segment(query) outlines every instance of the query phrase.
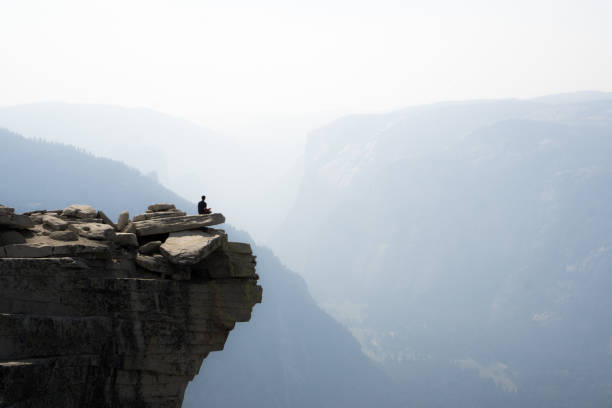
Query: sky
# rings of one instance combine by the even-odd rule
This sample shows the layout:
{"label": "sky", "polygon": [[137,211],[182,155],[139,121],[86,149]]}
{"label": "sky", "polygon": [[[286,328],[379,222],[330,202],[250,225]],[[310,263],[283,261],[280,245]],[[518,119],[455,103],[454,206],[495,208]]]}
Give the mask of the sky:
{"label": "sky", "polygon": [[158,1],[66,1],[0,0],[0,106],[45,101],[110,104],[131,107],[145,107],[189,119],[218,131],[261,138],[297,137],[333,118],[348,113],[383,111],[443,100],[516,97],[524,98],[547,94],[584,90],[612,91],[611,0],[419,1],[361,0]]}

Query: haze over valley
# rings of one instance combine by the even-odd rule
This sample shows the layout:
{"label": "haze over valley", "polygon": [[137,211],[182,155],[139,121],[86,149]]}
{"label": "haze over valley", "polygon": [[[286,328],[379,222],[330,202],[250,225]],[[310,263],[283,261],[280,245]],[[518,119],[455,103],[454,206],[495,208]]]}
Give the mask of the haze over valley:
{"label": "haze over valley", "polygon": [[202,194],[213,211],[225,215],[224,228],[232,242],[249,243],[257,259],[256,274],[264,293],[249,322],[235,325],[222,351],[207,355],[197,377],[188,386],[182,406],[281,408],[322,407],[598,408],[612,406],[612,93],[611,2],[597,0],[560,2],[404,1],[258,2],[109,2],[94,4],[64,0],[53,4],[36,0],[5,4],[0,15],[0,168],[0,203],[21,212],[62,209],[74,203],[94,205],[115,222],[125,209],[133,215],[145,212],[148,204],[168,202],[193,216]]}

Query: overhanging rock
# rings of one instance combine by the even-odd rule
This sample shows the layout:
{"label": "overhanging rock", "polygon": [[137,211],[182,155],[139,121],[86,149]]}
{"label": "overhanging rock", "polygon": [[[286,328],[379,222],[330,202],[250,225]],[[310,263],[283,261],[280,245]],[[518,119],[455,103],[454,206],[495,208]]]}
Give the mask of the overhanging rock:
{"label": "overhanging rock", "polygon": [[[100,212],[89,206],[75,205],[61,211],[40,211],[18,216],[10,207],[0,206],[0,217],[11,218],[11,222],[0,223],[0,407],[26,408],[87,407],[135,407],[180,408],[186,386],[198,371],[203,359],[212,351],[222,350],[229,332],[237,322],[249,321],[253,306],[261,301],[262,289],[257,283],[255,260],[248,245],[228,242],[225,232],[207,227],[226,221],[220,213],[207,216],[142,216],[143,221],[129,223],[129,217],[124,213],[116,225]],[[151,205],[147,214],[158,212],[183,214],[171,204]],[[137,234],[118,231],[131,226]],[[161,241],[152,245],[152,239]]]}
{"label": "overhanging rock", "polygon": [[225,222],[225,218],[222,214],[214,213],[216,214],[204,215],[182,216],[157,218],[146,220],[133,222],[131,223],[137,235],[142,236],[146,236],[197,229],[222,224]]}

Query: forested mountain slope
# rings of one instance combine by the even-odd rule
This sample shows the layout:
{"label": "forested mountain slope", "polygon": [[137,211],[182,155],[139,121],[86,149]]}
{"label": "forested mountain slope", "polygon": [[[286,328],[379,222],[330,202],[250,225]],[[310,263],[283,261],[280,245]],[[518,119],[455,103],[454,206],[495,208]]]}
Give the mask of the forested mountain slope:
{"label": "forested mountain slope", "polygon": [[77,201],[84,203],[97,203],[107,214],[115,219],[121,211],[128,210],[133,215],[143,212],[146,203],[168,201],[192,213],[196,210],[193,204],[169,190],[150,177],[145,176],[135,169],[117,161],[97,157],[71,146],[28,139],[4,129],[0,129],[0,168],[3,174],[0,192],[0,202],[11,205],[19,212],[41,209],[54,209],[63,208]]}

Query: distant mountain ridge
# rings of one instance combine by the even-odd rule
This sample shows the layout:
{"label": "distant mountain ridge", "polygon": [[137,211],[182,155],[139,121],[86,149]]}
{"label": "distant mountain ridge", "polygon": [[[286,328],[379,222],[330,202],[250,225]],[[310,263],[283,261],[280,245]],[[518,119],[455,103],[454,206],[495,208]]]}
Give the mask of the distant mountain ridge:
{"label": "distant mountain ridge", "polygon": [[274,244],[281,258],[306,278],[315,298],[358,337],[365,352],[381,363],[405,388],[415,405],[426,407],[603,406],[612,400],[606,378],[610,378],[612,333],[608,323],[611,319],[612,261],[612,196],[608,187],[612,182],[612,101],[605,95],[580,94],[528,100],[474,101],[428,105],[385,114],[350,116],[313,132],[308,139],[301,192]]}
{"label": "distant mountain ridge", "polygon": [[560,103],[558,104],[578,103],[608,100],[612,100],[612,92],[588,91],[581,91],[579,92],[571,92],[559,94],[555,94],[543,96],[531,99],[533,101],[552,104]]}
{"label": "distant mountain ridge", "polygon": [[96,157],[89,153],[71,146],[28,139],[4,129],[0,129],[0,138],[3,147],[0,153],[0,167],[5,175],[0,193],[0,201],[13,206],[20,212],[42,209],[41,206],[49,206],[45,209],[61,209],[73,203],[75,186],[82,186],[80,199],[84,201],[97,201],[105,204],[104,211],[115,219],[121,211],[127,210],[134,215],[145,210],[137,206],[149,202],[168,201],[188,210],[195,208],[195,204],[184,199],[149,177],[143,175],[137,170],[117,161]]}

